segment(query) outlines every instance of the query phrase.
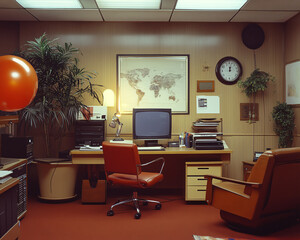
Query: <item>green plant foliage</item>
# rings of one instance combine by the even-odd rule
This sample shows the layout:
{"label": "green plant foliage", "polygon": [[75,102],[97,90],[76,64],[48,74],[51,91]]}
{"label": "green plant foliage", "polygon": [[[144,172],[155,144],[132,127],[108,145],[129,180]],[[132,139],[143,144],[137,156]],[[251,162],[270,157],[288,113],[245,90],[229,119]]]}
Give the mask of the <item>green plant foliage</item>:
{"label": "green plant foliage", "polygon": [[293,133],[295,126],[294,120],[295,118],[294,112],[291,106],[286,104],[287,103],[279,103],[273,108],[272,115],[273,119],[275,123],[274,132],[279,136],[279,140],[278,147],[281,148],[291,147],[293,142]]}
{"label": "green plant foliage", "polygon": [[260,69],[255,69],[251,74],[245,81],[239,80],[238,82],[238,86],[243,89],[242,91],[249,97],[256,94],[257,92],[261,91],[265,91],[266,88],[269,81],[274,81],[274,77],[267,73],[259,70]]}
{"label": "green plant foliage", "polygon": [[71,43],[64,43],[62,46],[56,43],[57,39],[49,40],[45,33],[41,37],[37,38],[33,41],[28,41],[25,50],[20,52],[20,56],[30,62],[36,71],[38,78],[38,91],[32,103],[19,112],[21,122],[30,127],[36,127],[41,124],[44,128],[46,140],[46,145],[49,140],[49,134],[52,126],[57,126],[64,131],[73,124],[80,109],[88,107],[83,102],[85,94],[89,94],[101,104],[101,99],[103,99],[102,92],[97,93],[96,88],[104,86],[93,83],[96,74],[79,67],[79,59],[76,57],[80,52],[78,48],[73,47]]}

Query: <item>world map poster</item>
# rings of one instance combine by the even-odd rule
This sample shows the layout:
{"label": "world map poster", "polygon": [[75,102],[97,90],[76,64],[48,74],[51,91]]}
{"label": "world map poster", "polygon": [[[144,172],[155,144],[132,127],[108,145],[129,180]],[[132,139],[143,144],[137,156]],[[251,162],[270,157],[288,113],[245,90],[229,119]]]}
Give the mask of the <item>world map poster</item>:
{"label": "world map poster", "polygon": [[172,113],[185,114],[189,114],[189,56],[187,55],[117,55],[118,61],[118,108],[121,113],[131,113],[133,108],[172,108]]}

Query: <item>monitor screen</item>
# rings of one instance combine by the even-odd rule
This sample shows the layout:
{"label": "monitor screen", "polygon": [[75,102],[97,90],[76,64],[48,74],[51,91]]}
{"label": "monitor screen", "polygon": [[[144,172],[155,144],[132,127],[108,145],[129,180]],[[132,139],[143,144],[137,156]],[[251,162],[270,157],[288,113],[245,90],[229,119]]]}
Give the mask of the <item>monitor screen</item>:
{"label": "monitor screen", "polygon": [[[133,139],[151,140],[155,140],[155,142],[159,139],[171,139],[172,120],[172,116],[171,109],[153,108],[133,108]],[[147,142],[146,143],[147,146]]]}

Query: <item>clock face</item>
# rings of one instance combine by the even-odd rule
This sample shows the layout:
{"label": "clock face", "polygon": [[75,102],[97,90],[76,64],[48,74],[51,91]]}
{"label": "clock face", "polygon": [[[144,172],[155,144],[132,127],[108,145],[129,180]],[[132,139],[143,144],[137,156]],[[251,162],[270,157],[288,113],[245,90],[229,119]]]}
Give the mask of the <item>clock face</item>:
{"label": "clock face", "polygon": [[236,59],[232,57],[227,57],[223,58],[217,63],[216,68],[216,75],[219,81],[220,81],[225,84],[231,85],[237,83],[237,82],[242,74],[242,67],[239,61]]}

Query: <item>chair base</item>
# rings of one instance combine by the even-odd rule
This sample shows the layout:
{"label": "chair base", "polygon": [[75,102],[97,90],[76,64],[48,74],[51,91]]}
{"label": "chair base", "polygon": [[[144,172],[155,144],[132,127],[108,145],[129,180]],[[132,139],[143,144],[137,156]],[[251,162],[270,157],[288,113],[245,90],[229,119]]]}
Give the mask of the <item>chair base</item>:
{"label": "chair base", "polygon": [[137,196],[137,192],[133,192],[132,198],[127,200],[121,201],[116,203],[111,206],[109,211],[107,212],[107,216],[113,216],[114,214],[113,208],[122,204],[124,204],[128,203],[133,202],[133,204],[136,210],[136,214],[134,215],[135,219],[139,219],[141,216],[141,212],[139,207],[139,203],[143,203],[143,205],[148,205],[148,203],[154,203],[156,204],[155,207],[156,210],[160,210],[161,208],[161,204],[159,201],[153,200],[143,199],[139,199]]}
{"label": "chair base", "polygon": [[278,231],[293,225],[300,222],[299,216],[297,215],[295,211],[280,213],[282,214],[276,214],[259,218],[255,220],[249,220],[230,213],[225,211],[220,210],[220,214],[221,218],[225,221],[226,225],[231,229],[235,231],[251,234],[258,235],[267,235],[274,232]]}

